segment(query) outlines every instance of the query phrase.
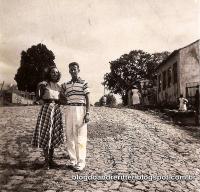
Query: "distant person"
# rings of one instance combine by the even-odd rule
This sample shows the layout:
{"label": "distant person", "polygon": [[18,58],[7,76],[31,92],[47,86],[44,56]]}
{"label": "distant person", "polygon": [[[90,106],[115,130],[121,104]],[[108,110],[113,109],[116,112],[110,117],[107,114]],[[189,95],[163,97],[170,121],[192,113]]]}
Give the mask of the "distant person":
{"label": "distant person", "polygon": [[140,103],[140,95],[139,91],[136,86],[133,86],[132,93],[132,104],[134,108],[137,108]]}
{"label": "distant person", "polygon": [[89,111],[90,107],[89,94],[89,90],[87,82],[79,77],[79,73],[80,71],[78,63],[74,62],[69,64],[69,72],[72,78],[71,81],[62,84],[62,96],[66,98],[67,102],[67,105],[65,113],[66,127],[67,147],[68,153],[70,157],[70,166],[76,171],[81,171],[85,168],[86,162],[86,155],[87,133],[87,124],[89,121]]}
{"label": "distant person", "polygon": [[188,100],[182,96],[184,95],[182,93],[179,98],[179,111],[187,111],[187,106]]}
{"label": "distant person", "polygon": [[38,84],[37,91],[37,98],[43,101],[43,104],[38,116],[37,122],[33,137],[32,142],[33,147],[38,147],[43,149],[45,159],[45,163],[44,168],[48,169],[57,166],[57,164],[53,161],[53,157],[54,149],[64,142],[64,135],[63,128],[62,115],[58,101],[59,101],[60,86],[56,83],[59,81],[60,77],[60,73],[57,68],[54,66],[49,69],[49,71],[47,74],[47,81],[44,81]]}

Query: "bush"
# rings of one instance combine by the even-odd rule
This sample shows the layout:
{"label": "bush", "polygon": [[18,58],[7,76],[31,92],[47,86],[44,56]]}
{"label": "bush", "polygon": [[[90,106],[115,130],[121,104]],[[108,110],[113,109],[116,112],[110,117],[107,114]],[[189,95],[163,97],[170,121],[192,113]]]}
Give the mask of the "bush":
{"label": "bush", "polygon": [[106,95],[101,97],[99,101],[100,106],[104,106],[115,107],[117,103],[115,96],[112,94],[108,94]]}
{"label": "bush", "polygon": [[100,105],[100,102],[95,102],[94,106],[97,107],[101,106]]}
{"label": "bush", "polygon": [[116,98],[113,96],[115,95],[109,94],[107,96],[107,105],[111,107],[115,107],[117,102],[116,103]]}

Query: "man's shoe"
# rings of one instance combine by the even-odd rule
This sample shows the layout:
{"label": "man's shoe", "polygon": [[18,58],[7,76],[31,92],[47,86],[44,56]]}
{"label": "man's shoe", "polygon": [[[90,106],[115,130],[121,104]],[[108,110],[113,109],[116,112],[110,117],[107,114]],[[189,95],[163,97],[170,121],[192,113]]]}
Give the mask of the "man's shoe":
{"label": "man's shoe", "polygon": [[73,169],[74,169],[75,165],[76,167],[76,162],[72,161],[71,160],[70,164],[67,165],[68,168]]}
{"label": "man's shoe", "polygon": [[55,168],[59,166],[55,161],[51,160],[49,163],[50,168]]}
{"label": "man's shoe", "polygon": [[43,166],[43,167],[45,170],[49,170],[50,168],[49,162],[45,162]]}
{"label": "man's shoe", "polygon": [[74,170],[77,171],[83,171],[85,167],[85,164],[81,163],[77,163],[79,164],[75,165]]}

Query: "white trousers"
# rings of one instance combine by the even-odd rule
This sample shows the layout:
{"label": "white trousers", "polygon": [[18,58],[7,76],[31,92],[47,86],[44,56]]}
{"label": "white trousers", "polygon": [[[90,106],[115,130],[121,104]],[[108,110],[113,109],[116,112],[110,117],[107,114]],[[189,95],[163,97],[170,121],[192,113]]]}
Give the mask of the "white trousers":
{"label": "white trousers", "polygon": [[87,125],[84,121],[85,111],[85,107],[83,106],[67,106],[65,110],[65,117],[66,133],[67,147],[68,153],[70,157],[71,162],[75,164],[80,164],[85,165],[86,154],[87,134]]}

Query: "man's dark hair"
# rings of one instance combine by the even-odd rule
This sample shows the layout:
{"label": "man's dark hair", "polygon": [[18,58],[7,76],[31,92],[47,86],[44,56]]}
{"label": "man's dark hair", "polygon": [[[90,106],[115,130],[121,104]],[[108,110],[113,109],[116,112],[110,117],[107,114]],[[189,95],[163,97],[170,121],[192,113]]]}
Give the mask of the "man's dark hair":
{"label": "man's dark hair", "polygon": [[77,66],[79,70],[79,64],[77,62],[73,62],[69,64],[69,68],[73,66]]}

